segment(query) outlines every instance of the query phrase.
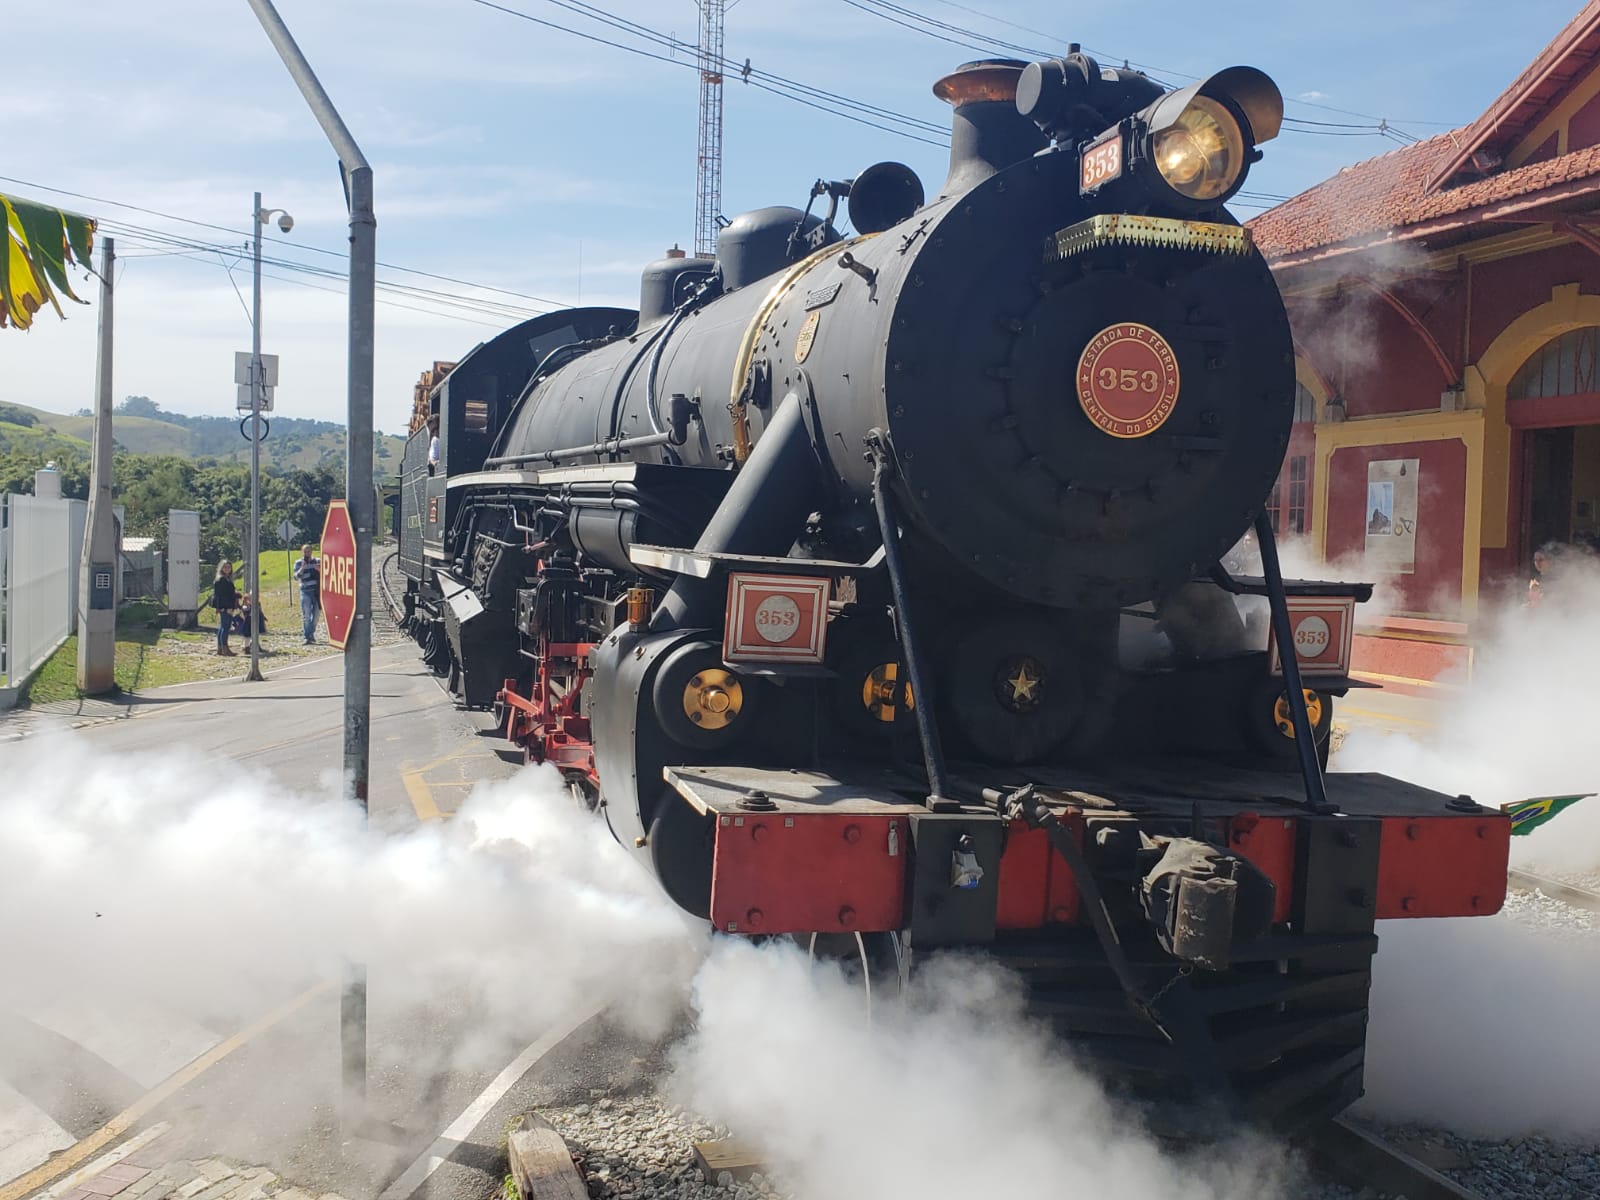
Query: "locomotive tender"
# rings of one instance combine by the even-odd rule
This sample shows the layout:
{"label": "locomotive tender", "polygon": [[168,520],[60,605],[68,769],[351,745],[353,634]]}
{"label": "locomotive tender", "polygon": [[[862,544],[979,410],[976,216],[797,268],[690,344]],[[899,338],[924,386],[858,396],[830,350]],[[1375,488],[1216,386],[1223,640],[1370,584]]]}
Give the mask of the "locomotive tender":
{"label": "locomotive tender", "polygon": [[[1509,823],[1500,813],[1377,775],[1322,774],[1334,697],[1348,691],[1348,637],[1367,586],[1283,582],[1264,506],[1285,452],[1294,403],[1293,340],[1269,267],[1225,206],[1282,120],[1279,90],[1261,71],[1238,66],[1174,92],[1073,48],[1058,61],[966,63],[933,88],[953,109],[949,175],[930,200],[909,168],[881,162],[845,184],[818,181],[804,210],[771,206],[734,218],[710,258],[671,256],[644,270],[639,311],[584,307],[539,316],[476,348],[428,393],[405,455],[400,512],[405,626],[466,706],[492,707],[531,760],[554,763],[679,904],[729,935],[791,935],[902,973],[930,949],[979,948],[1024,976],[1032,1008],[1072,1038],[1082,1058],[1146,1095],[1220,1103],[1231,1113],[1292,1128],[1339,1111],[1360,1094],[1375,920],[1494,913],[1504,899]],[[1230,571],[1228,552],[1253,528],[1262,574]],[[437,416],[441,463],[429,467],[427,416]],[[1245,617],[1266,613],[1274,649]],[[834,225],[844,199],[855,235]]]}

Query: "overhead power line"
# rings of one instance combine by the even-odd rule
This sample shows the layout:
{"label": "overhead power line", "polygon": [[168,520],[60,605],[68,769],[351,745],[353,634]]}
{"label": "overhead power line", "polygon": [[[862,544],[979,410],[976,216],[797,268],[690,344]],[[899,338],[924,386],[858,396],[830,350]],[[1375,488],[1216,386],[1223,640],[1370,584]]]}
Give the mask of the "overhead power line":
{"label": "overhead power line", "polygon": [[[379,303],[426,314],[500,328],[526,320],[542,311],[486,298],[463,296],[388,280],[378,280]],[[133,250],[188,258],[227,270],[245,258],[243,247],[180,237],[165,232],[106,218],[102,223],[107,232],[113,233]],[[344,282],[346,275],[343,271],[279,257],[266,256],[262,262],[278,269],[332,283]],[[340,288],[330,288],[282,275],[268,275],[284,282],[342,293]],[[416,301],[412,305],[400,300]]]}
{"label": "overhead power line", "polygon": [[[32,181],[0,175],[0,181],[32,189],[70,197],[99,205],[106,205],[191,226],[247,238],[252,235],[247,231],[132,204],[55,187]],[[380,260],[377,265],[386,269],[468,287],[479,288],[554,308],[571,307],[566,302],[422,270]],[[263,234],[263,241],[344,260],[349,252],[331,250],[311,244]]]}
{"label": "overhead power line", "polygon": [[[847,5],[905,29],[982,53],[1004,52],[1038,58],[1056,57],[1061,50],[1048,50],[997,37],[974,29],[941,20],[929,14],[891,0],[841,0]],[[1450,128],[1452,123],[1417,119],[1395,122],[1382,117],[1308,100],[1289,98],[1287,102],[1343,115],[1363,118],[1366,123],[1360,126],[1287,117],[1284,124],[1296,132],[1324,136],[1384,136],[1394,140],[1419,140],[1396,125],[1430,125]],[[1177,79],[1192,81],[1200,78],[1192,73],[1136,61],[1094,47],[1085,47],[1088,53],[1108,63],[1120,60],[1125,66],[1140,70],[1164,86],[1173,86],[1166,80]],[[940,0],[948,6],[992,22],[1053,40],[1055,36],[971,6]]]}
{"label": "overhead power line", "polygon": [[[805,106],[879,130],[942,148],[949,146],[946,126],[762,70],[725,56],[720,65],[725,77]],[[631,44],[549,20],[492,0],[468,0],[469,3],[599,44],[658,61],[698,71],[698,46],[684,42],[662,31],[618,18],[604,9],[570,0],[543,0],[643,39],[648,45]],[[670,51],[665,54],[649,45]]]}

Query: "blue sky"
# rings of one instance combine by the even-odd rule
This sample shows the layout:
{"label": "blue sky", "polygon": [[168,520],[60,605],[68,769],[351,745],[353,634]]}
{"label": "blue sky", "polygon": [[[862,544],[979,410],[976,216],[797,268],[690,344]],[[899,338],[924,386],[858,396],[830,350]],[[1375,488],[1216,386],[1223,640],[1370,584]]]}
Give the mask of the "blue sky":
{"label": "blue sky", "polygon": [[[462,282],[380,269],[380,280],[449,295],[385,291],[378,309],[377,422],[388,431],[404,428],[416,374],[552,303],[636,304],[638,268],[673,244],[692,245],[698,82],[688,57],[572,11],[572,0],[495,0],[507,9],[680,59],[665,63],[596,43],[466,0],[278,0],[278,7],[374,166],[380,261]],[[13,55],[0,140],[0,189],[100,216],[128,256],[118,277],[116,397],[141,393],[178,412],[232,412],[232,351],[249,347],[247,241],[251,192],[294,214],[295,228],[267,256],[341,271],[346,222],[335,159],[244,0],[60,0],[5,7],[4,40],[34,52]],[[1060,51],[1073,39],[1117,65],[1124,56],[1170,82],[1245,62],[1275,77],[1299,120],[1370,126],[1378,117],[1417,137],[1472,120],[1580,8],[1575,0],[1295,3],[1051,3],[1036,0],[894,0],[899,8],[995,39]],[[939,74],[981,53],[875,16],[873,0],[737,0],[727,15],[727,57],[810,87],[943,125],[948,111],[928,90]],[[724,213],[775,203],[802,204],[815,177],[844,178],[883,158],[911,164],[931,191],[944,176],[944,149],[843,119],[731,80],[726,91]],[[344,416],[343,282],[277,265],[263,285],[263,349],[281,355],[280,413],[341,421]],[[43,316],[30,333],[0,332],[0,399],[68,412],[93,402],[95,308],[70,306],[67,323]],[[1301,129],[1270,143],[1246,190],[1284,197],[1396,144],[1375,132]],[[600,0],[591,6],[692,44],[698,15],[693,0]],[[212,230],[121,207],[111,201],[224,227]]]}

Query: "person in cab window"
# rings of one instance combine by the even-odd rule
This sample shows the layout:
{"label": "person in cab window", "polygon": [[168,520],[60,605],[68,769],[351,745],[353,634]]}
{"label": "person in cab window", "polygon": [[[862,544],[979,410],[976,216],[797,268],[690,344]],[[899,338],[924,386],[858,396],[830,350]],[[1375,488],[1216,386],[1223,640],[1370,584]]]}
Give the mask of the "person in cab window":
{"label": "person in cab window", "polygon": [[428,417],[427,426],[430,437],[427,460],[427,470],[430,475],[435,474],[440,460],[439,417],[435,414]]}

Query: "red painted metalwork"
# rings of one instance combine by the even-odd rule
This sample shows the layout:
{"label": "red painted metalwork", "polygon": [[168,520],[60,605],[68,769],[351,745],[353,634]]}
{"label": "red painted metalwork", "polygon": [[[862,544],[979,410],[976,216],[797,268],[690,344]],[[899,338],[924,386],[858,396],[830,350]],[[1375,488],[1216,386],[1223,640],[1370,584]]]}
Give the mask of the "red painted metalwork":
{"label": "red painted metalwork", "polygon": [[1382,820],[1376,917],[1380,919],[1492,915],[1500,909],[1506,896],[1510,829],[1510,819],[1495,812],[1474,816],[1424,817],[1389,817]]}
{"label": "red painted metalwork", "polygon": [[505,708],[505,738],[523,746],[531,762],[549,762],[565,771],[579,771],[597,785],[590,721],[580,713],[581,692],[591,673],[589,658],[593,643],[553,643],[546,646],[528,698],[515,691],[515,680],[507,680],[496,698]]}
{"label": "red painted metalwork", "polygon": [[715,928],[740,933],[883,932],[905,927],[905,885],[910,823],[904,815],[820,812],[799,815],[776,813],[721,814],[716,821],[710,917]]}
{"label": "red painted metalwork", "polygon": [[[996,927],[1002,930],[1039,928],[1047,925],[1076,923],[1080,917],[1081,901],[1076,882],[1065,860],[1051,845],[1044,830],[1030,828],[1020,820],[1009,824],[999,869]],[[1081,847],[1084,840],[1084,822],[1081,812],[1070,810],[1061,815],[1062,822]]]}
{"label": "red painted metalwork", "polygon": [[1263,817],[1256,813],[1246,812],[1228,818],[1226,831],[1229,848],[1249,861],[1271,879],[1275,886],[1273,922],[1282,923],[1290,920],[1294,890],[1297,829],[1294,819],[1279,817]]}

